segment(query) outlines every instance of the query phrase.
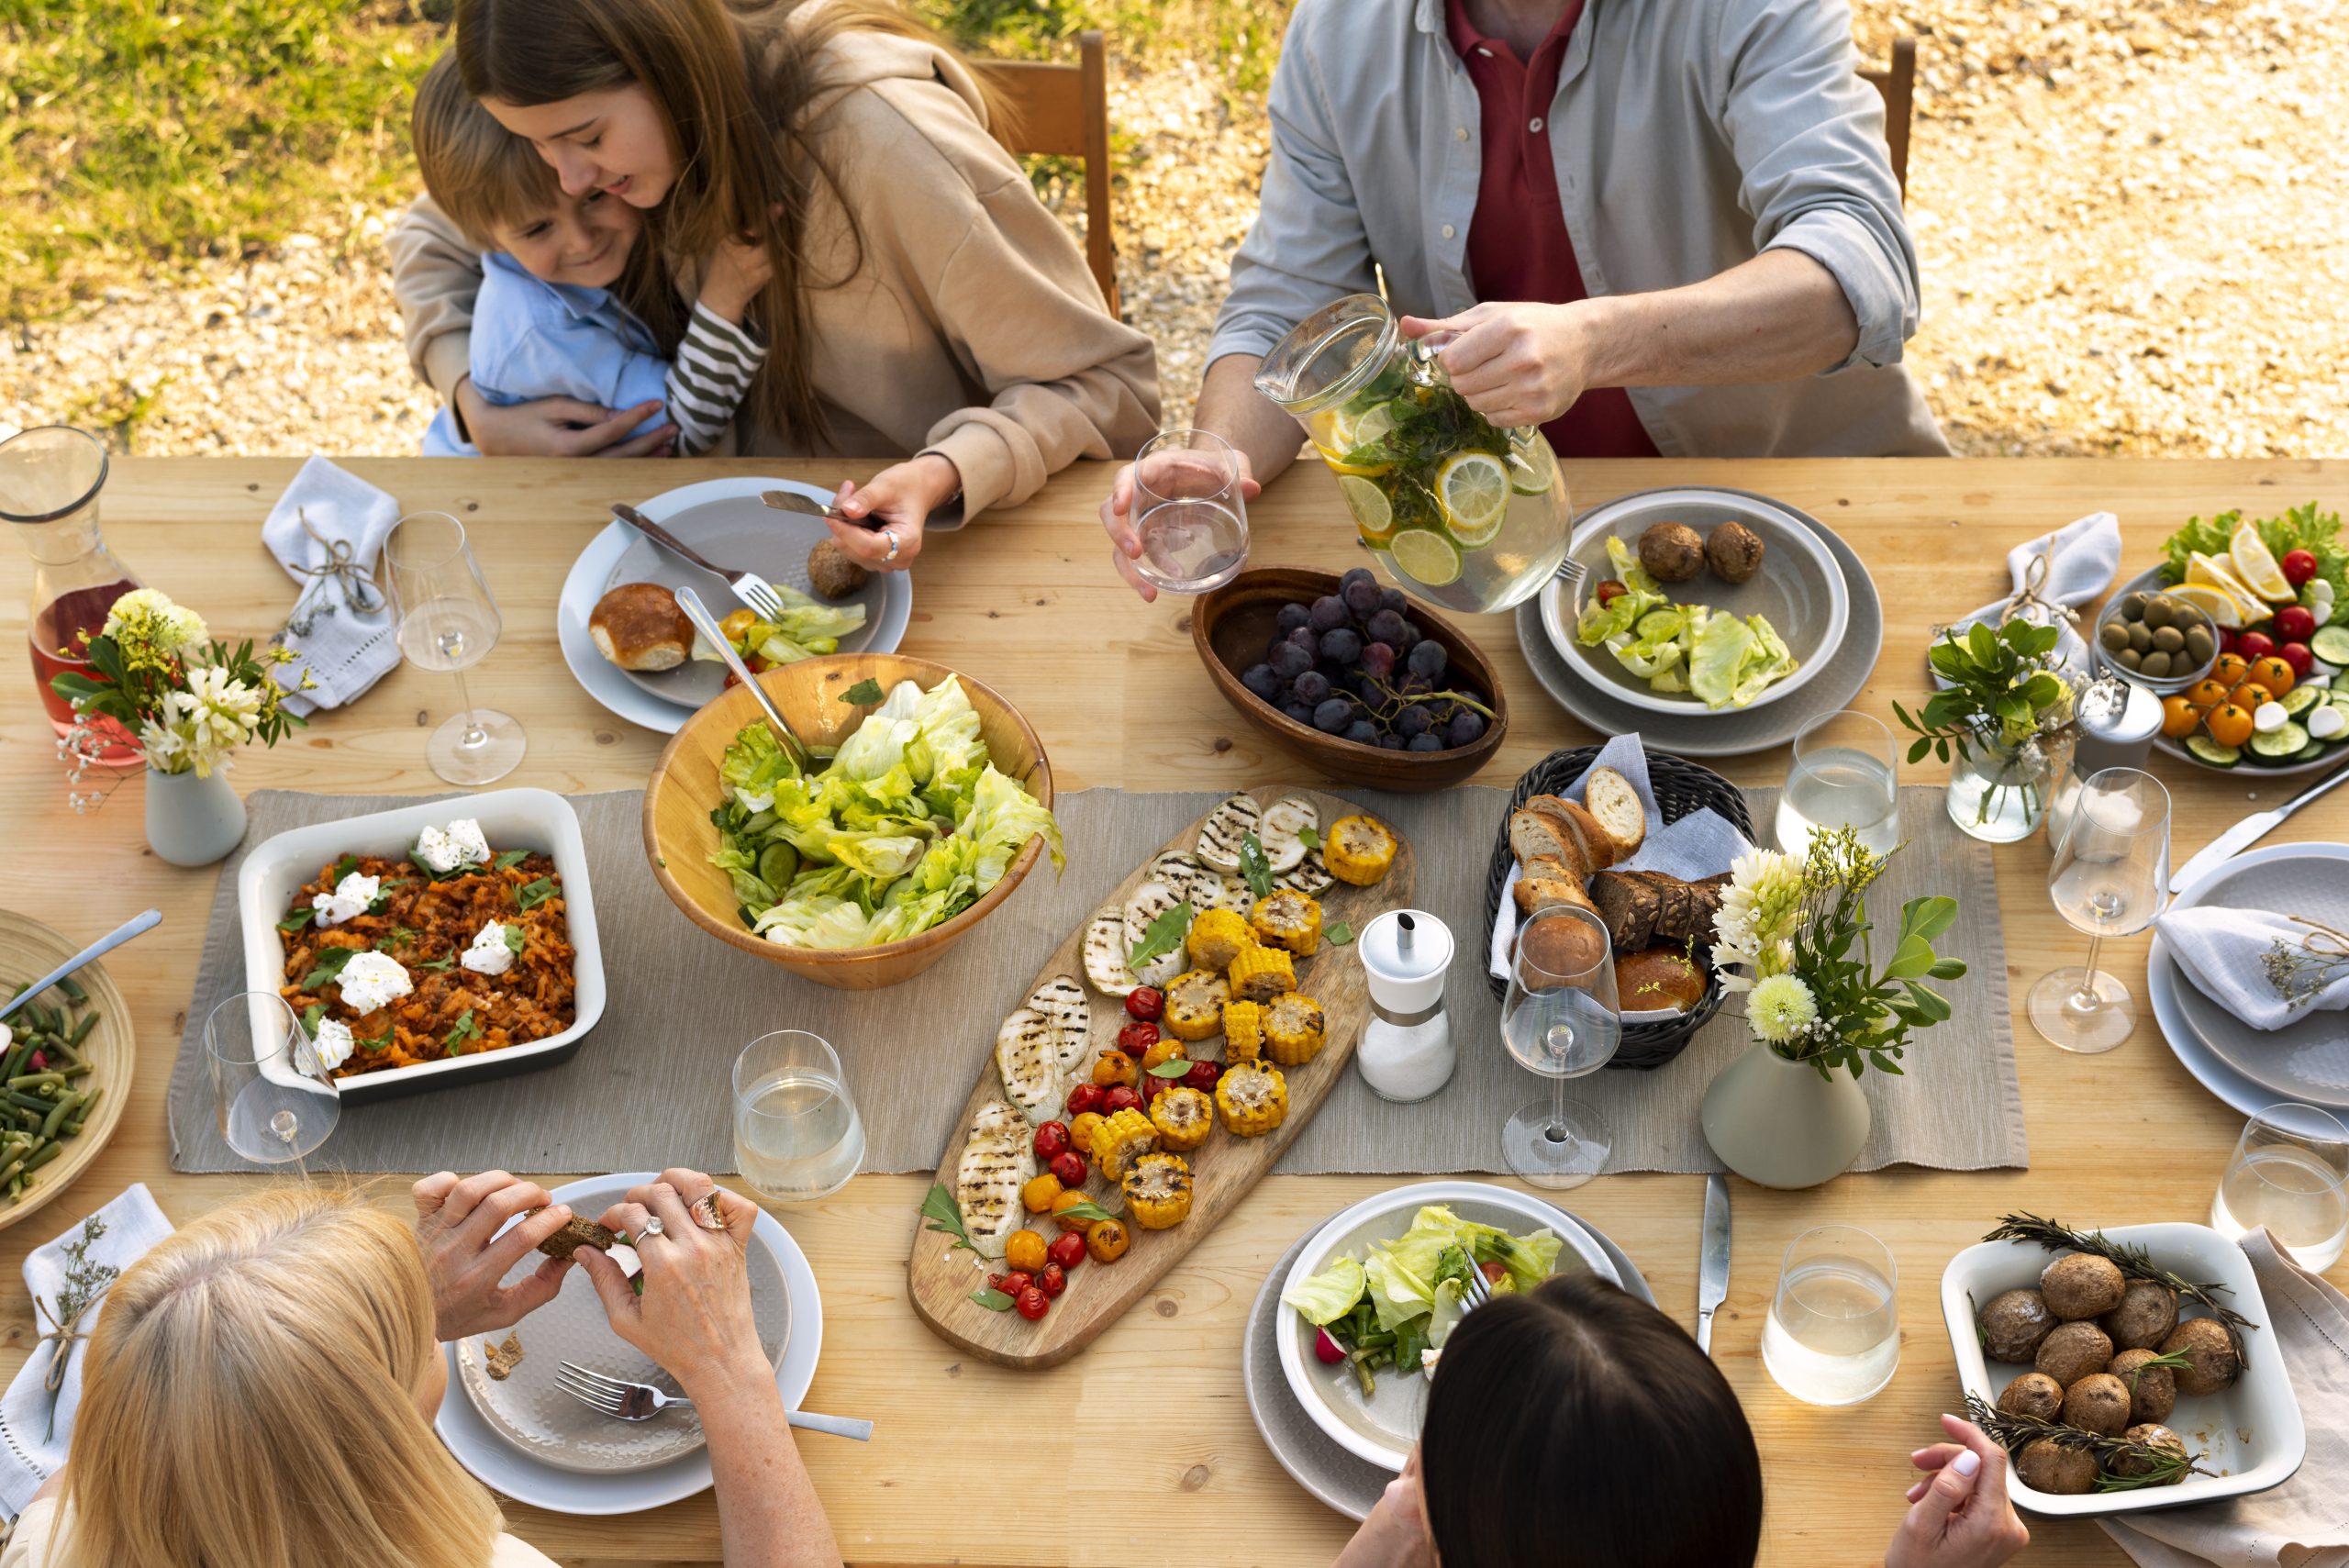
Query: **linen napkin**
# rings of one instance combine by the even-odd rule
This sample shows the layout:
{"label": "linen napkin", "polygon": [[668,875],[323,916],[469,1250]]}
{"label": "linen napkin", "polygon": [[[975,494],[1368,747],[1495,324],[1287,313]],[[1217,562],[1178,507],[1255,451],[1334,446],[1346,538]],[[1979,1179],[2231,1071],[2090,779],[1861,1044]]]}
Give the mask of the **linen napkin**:
{"label": "linen napkin", "polygon": [[[2208,996],[2256,1029],[2274,1030],[2318,1010],[2335,1011],[2349,1008],[2349,954],[2332,953],[2332,980],[2298,1002],[2289,1002],[2266,973],[2265,958],[2279,942],[2288,949],[2304,951],[2312,929],[2284,916],[2254,909],[2203,906],[2165,912],[2155,922],[2191,981]],[[2321,962],[2332,945],[2321,939],[2312,962]]]}
{"label": "linen napkin", "polygon": [[[2019,594],[2030,584],[2035,563],[2044,555],[2047,563],[2044,578],[2032,589],[2039,600],[2076,609],[2101,596],[2119,570],[2123,548],[2117,516],[2099,511],[2011,550],[2007,557],[2013,594]],[[2084,674],[2094,667],[2088,645],[2073,626],[2063,623],[2058,646],[2065,665]],[[1955,624],[1961,628],[1976,621],[1997,622],[2008,600],[2003,599],[1971,612]]]}
{"label": "linen napkin", "polygon": [[[1708,806],[1666,826],[1653,826],[1638,851],[1620,869],[1651,871],[1697,881],[1730,869],[1735,859],[1753,848],[1733,824]],[[1589,773],[1600,767],[1613,767],[1636,792],[1653,825],[1661,824],[1661,815],[1653,797],[1643,742],[1637,732],[1610,739],[1584,773],[1560,794],[1566,798],[1581,802]],[[1491,975],[1505,980],[1509,973],[1519,915],[1514,899],[1504,896],[1497,912],[1488,960]],[[1672,1009],[1627,1010],[1620,1015],[1627,1023],[1649,1021],[1671,1016]],[[1522,866],[1512,862],[1510,881],[1521,873]]]}
{"label": "linen napkin", "polygon": [[2109,1535],[2143,1568],[2349,1568],[2349,1296],[2290,1262],[2263,1228],[2242,1241],[2262,1290],[2269,1330],[2277,1334],[2306,1429],[2306,1456],[2297,1474],[2277,1488],[2252,1496],[2099,1520]]}
{"label": "linen napkin", "polygon": [[[65,1462],[89,1347],[86,1339],[75,1344],[54,1403],[45,1384],[60,1341],[38,1345],[0,1399],[0,1512],[13,1522],[48,1477]],[[92,1236],[84,1260],[122,1271],[173,1231],[144,1184],[135,1184],[84,1220],[28,1255],[22,1271],[29,1293],[48,1312],[36,1311],[35,1334],[50,1334],[69,1265],[66,1248]],[[93,1332],[105,1304],[103,1293],[74,1324],[80,1335]]]}
{"label": "linen napkin", "polygon": [[[274,505],[262,528],[262,542],[303,588],[275,641],[298,656],[275,673],[287,694],[282,705],[301,717],[353,701],[401,662],[389,596],[373,581],[378,554],[399,513],[395,498],[314,454]],[[308,691],[296,691],[306,673],[316,685]]]}

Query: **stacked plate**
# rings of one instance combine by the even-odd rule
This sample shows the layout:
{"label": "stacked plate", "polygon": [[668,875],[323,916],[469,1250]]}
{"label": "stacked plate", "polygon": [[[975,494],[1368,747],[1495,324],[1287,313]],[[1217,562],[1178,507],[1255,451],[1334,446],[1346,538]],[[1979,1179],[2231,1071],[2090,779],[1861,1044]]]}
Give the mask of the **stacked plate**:
{"label": "stacked plate", "polygon": [[[1810,720],[1850,706],[1874,672],[1883,636],[1883,613],[1874,585],[1854,550],[1824,525],[1792,506],[1748,493],[1708,487],[1680,487],[1621,496],[1582,515],[1569,551],[1587,573],[1579,588],[1554,581],[1516,611],[1519,639],[1537,681],[1567,712],[1606,736],[1639,731],[1654,750],[1692,756],[1737,755],[1787,744]],[[1678,521],[1703,535],[1729,520],[1742,523],[1764,540],[1763,571],[1747,583],[1732,586],[1709,575],[1663,586],[1673,597],[1738,615],[1764,614],[1800,662],[1796,673],[1766,689],[1743,708],[1709,709],[1693,696],[1655,695],[1599,649],[1584,649],[1573,635],[1576,598],[1614,574],[1604,546],[1610,536],[1632,546],[1653,523]]]}
{"label": "stacked plate", "polygon": [[[2170,1048],[2191,1074],[2222,1102],[2249,1117],[2278,1102],[2298,1101],[2349,1118],[2349,1033],[2341,1012],[2318,1011],[2277,1030],[2254,1029],[2203,993],[2179,965],[2157,929],[2149,955],[2148,989],[2158,1025]],[[2172,908],[2211,906],[2285,911],[2340,928],[2349,928],[2349,845],[2310,843],[2274,846],[2247,852],[2203,876],[2176,899]]]}
{"label": "stacked plate", "polygon": [[[600,655],[588,628],[596,602],[611,588],[629,582],[693,587],[714,615],[721,618],[739,606],[727,581],[685,563],[616,518],[584,550],[566,577],[558,604],[558,634],[566,664],[591,696],[619,717],[663,733],[674,733],[686,717],[723,691],[729,672],[723,663],[697,658],[671,672],[624,672]],[[767,507],[758,498],[763,491],[783,490],[828,503],[833,495],[812,485],[773,478],[743,477],[708,481],[672,490],[641,503],[639,510],[712,563],[809,592],[807,557],[829,532],[819,517]],[[863,604],[865,624],[839,641],[838,652],[893,652],[910,620],[911,591],[907,572],[875,573],[856,595],[837,604]]]}

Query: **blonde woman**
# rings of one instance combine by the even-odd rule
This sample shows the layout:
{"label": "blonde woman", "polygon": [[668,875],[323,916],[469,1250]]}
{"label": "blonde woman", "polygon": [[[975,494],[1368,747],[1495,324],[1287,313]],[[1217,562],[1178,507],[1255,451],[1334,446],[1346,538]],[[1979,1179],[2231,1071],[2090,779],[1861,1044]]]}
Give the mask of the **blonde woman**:
{"label": "blonde woman", "polygon": [[[496,1171],[462,1181],[446,1172],[416,1184],[417,1229],[349,1194],[288,1188],[236,1203],[192,1222],[139,1261],[112,1287],[90,1349],[68,1463],[28,1505],[0,1559],[3,1568],[547,1568],[551,1560],[506,1532],[492,1496],[460,1468],[430,1428],[448,1380],[440,1340],[506,1327],[553,1296],[568,1265],[552,1260],[511,1289],[498,1284],[512,1265],[570,1218],[540,1187]],[[679,1169],[632,1193],[603,1218],[637,1234],[657,1214],[664,1231],[641,1249],[647,1287],[640,1302],[602,1252],[580,1252],[621,1337],[657,1358],[696,1399],[707,1432],[729,1568],[840,1564],[839,1551],[797,1457],[751,1318],[743,1256],[756,1210],[745,1199],[721,1195],[722,1231],[698,1228],[686,1207],[713,1189],[708,1177]],[[542,1210],[499,1237],[506,1221],[530,1207]]]}

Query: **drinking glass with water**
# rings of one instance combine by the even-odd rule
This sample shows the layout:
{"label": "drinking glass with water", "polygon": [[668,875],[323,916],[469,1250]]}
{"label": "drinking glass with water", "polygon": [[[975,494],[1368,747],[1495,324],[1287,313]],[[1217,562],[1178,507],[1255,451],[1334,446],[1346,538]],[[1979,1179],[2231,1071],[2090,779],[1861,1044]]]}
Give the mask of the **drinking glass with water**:
{"label": "drinking glass with water", "polygon": [[2288,1102],[2267,1107],[2250,1119],[2229,1162],[2213,1203],[2210,1226],[2232,1240],[2264,1225],[2300,1267],[2321,1273],[2340,1258],[2349,1239],[2349,1127],[2320,1107]]}
{"label": "drinking glass with water", "polygon": [[1807,855],[1813,829],[1852,827],[1862,845],[1876,854],[1889,854],[1900,843],[1896,743],[1889,728],[1868,715],[1843,709],[1814,718],[1798,733],[1775,821],[1778,849],[1796,857]]}
{"label": "drinking glass with water", "polygon": [[1872,1397],[1890,1383],[1899,1361],[1896,1266],[1888,1247],[1864,1229],[1839,1225],[1817,1228],[1796,1237],[1784,1256],[1781,1277],[1763,1329],[1762,1354],[1766,1371],[1786,1392],[1808,1404],[1830,1407],[1855,1405]]}
{"label": "drinking glass with water", "polygon": [[1163,432],[1145,444],[1135,462],[1133,507],[1142,553],[1135,564],[1141,575],[1162,591],[1186,595],[1204,594],[1230,581],[1245,563],[1250,540],[1237,451],[1220,437],[1206,430],[1179,429]]}
{"label": "drinking glass with water", "polygon": [[780,1030],[753,1040],[740,1053],[732,1073],[735,1145],[738,1166],[746,1182],[763,1196],[776,1202],[803,1202],[825,1196],[841,1188],[860,1169],[866,1136],[835,1051],[825,1040],[802,1030]]}

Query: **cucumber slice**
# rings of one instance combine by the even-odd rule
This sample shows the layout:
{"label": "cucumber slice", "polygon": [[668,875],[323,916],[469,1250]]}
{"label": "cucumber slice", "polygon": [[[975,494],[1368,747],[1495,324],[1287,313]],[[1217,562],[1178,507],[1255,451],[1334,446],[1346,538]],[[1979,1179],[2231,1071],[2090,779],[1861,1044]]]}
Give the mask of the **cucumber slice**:
{"label": "cucumber slice", "polygon": [[2198,733],[2188,737],[2184,743],[2188,751],[2194,758],[2209,766],[2224,769],[2235,767],[2242,754],[2240,748],[2222,745],[2208,736]]}
{"label": "cucumber slice", "polygon": [[2287,762],[2311,742],[2306,728],[2288,720],[2274,729],[2254,734],[2248,744],[2254,758],[2271,763]]}
{"label": "cucumber slice", "polygon": [[2297,684],[2278,699],[2288,717],[2297,717],[2324,699],[2324,689],[2306,684]]}
{"label": "cucumber slice", "polygon": [[2349,626],[2329,625],[2318,628],[2312,635],[2310,645],[2311,653],[2330,664],[2349,667]]}
{"label": "cucumber slice", "polygon": [[2313,762],[2324,755],[2329,749],[2328,743],[2311,739],[2308,745],[2285,761],[2290,763],[2297,764]]}

